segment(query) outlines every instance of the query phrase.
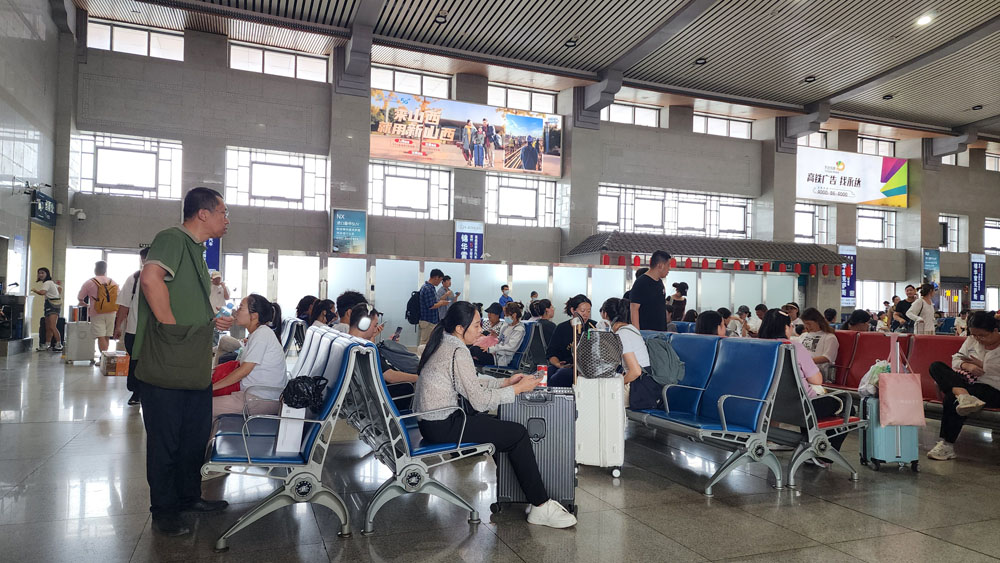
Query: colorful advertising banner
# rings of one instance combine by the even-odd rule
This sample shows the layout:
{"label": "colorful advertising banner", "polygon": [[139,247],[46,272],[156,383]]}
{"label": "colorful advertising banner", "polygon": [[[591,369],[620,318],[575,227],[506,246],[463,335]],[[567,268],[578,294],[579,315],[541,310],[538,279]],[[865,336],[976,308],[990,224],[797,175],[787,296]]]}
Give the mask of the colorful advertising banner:
{"label": "colorful advertising banner", "polygon": [[908,167],[906,159],[844,152],[799,146],[797,150],[796,175],[796,194],[798,198],[846,203],[907,208],[907,179]]}
{"label": "colorful advertising banner", "polygon": [[[842,274],[841,284],[842,288],[841,295],[841,307],[857,308],[856,286],[857,274],[856,261],[857,250],[855,246],[840,245],[838,252],[841,256],[849,257],[850,261],[842,264]],[[847,274],[846,267],[851,265],[851,272],[849,277]]]}
{"label": "colorful advertising banner", "polygon": [[332,253],[366,254],[367,226],[367,216],[366,211],[354,210],[334,209],[332,213]]}
{"label": "colorful advertising banner", "polygon": [[458,259],[481,260],[484,252],[484,235],[485,227],[484,222],[455,220],[455,253],[454,257]]}
{"label": "colorful advertising banner", "polygon": [[562,116],[446,100],[383,90],[373,89],[371,96],[371,122],[370,157],[378,159],[398,160],[455,167],[474,167],[488,170],[536,174],[561,177]]}
{"label": "colorful advertising banner", "polygon": [[[932,249],[923,248],[922,251],[922,283],[930,283],[939,288],[941,280],[940,273],[940,250],[936,248]],[[940,293],[935,293],[935,308],[939,307]]]}
{"label": "colorful advertising banner", "polygon": [[986,260],[985,254],[971,254],[970,293],[970,308],[974,310],[986,310],[986,282],[985,278]]}

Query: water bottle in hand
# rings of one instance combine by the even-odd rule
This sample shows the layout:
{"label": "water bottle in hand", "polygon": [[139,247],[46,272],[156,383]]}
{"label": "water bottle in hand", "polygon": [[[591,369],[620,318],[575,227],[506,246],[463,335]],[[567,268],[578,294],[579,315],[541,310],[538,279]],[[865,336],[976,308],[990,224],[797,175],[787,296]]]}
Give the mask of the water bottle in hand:
{"label": "water bottle in hand", "polygon": [[216,315],[215,318],[231,317],[233,314],[233,303],[227,303],[225,307],[221,308]]}

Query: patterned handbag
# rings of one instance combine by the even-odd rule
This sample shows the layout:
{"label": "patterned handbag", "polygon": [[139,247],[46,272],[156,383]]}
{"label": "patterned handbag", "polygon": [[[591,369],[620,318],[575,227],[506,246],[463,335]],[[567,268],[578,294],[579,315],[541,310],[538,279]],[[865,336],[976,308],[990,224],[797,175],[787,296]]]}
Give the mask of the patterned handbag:
{"label": "patterned handbag", "polygon": [[623,349],[619,336],[612,332],[589,330],[582,335],[578,343],[577,355],[578,373],[580,377],[589,378],[609,378],[619,375],[622,361]]}

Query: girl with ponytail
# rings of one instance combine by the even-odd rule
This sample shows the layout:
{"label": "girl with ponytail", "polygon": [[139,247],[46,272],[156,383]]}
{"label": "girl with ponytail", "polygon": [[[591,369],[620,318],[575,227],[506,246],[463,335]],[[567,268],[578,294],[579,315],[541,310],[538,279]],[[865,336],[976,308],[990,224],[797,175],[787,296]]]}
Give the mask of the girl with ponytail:
{"label": "girl with ponytail", "polygon": [[213,417],[225,413],[242,413],[247,395],[270,400],[253,402],[253,414],[277,414],[280,406],[277,400],[286,383],[285,356],[276,332],[281,327],[281,311],[278,305],[257,294],[252,294],[243,299],[234,315],[234,323],[246,327],[249,335],[238,359],[239,366],[220,380],[213,382],[213,391],[238,383],[241,389],[231,394],[213,397]]}

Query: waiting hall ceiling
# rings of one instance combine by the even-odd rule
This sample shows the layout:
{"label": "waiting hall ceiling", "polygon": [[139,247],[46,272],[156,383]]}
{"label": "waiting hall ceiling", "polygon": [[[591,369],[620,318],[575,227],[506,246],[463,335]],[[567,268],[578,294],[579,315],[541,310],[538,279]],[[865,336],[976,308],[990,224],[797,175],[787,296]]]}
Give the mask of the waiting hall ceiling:
{"label": "waiting hall ceiling", "polygon": [[[375,44],[449,57],[587,80],[640,45],[685,6],[705,7],[695,19],[625,71],[626,86],[747,105],[756,105],[792,111],[858,86],[960,40],[965,47],[927,64],[913,65],[892,79],[880,80],[874,87],[858,90],[832,106],[834,114],[857,115],[951,128],[1000,115],[1000,0],[664,0],[495,0],[480,1],[410,0],[74,0],[92,16],[177,29],[179,8],[228,17],[266,28],[301,28],[293,32],[327,35],[330,41],[305,41],[313,52],[327,52],[344,41],[365,3],[381,8],[374,26]],[[265,44],[288,47],[288,33],[243,30],[243,35],[255,36]],[[1000,135],[1000,117],[980,129]],[[196,30],[213,22],[194,19],[183,24]]]}

